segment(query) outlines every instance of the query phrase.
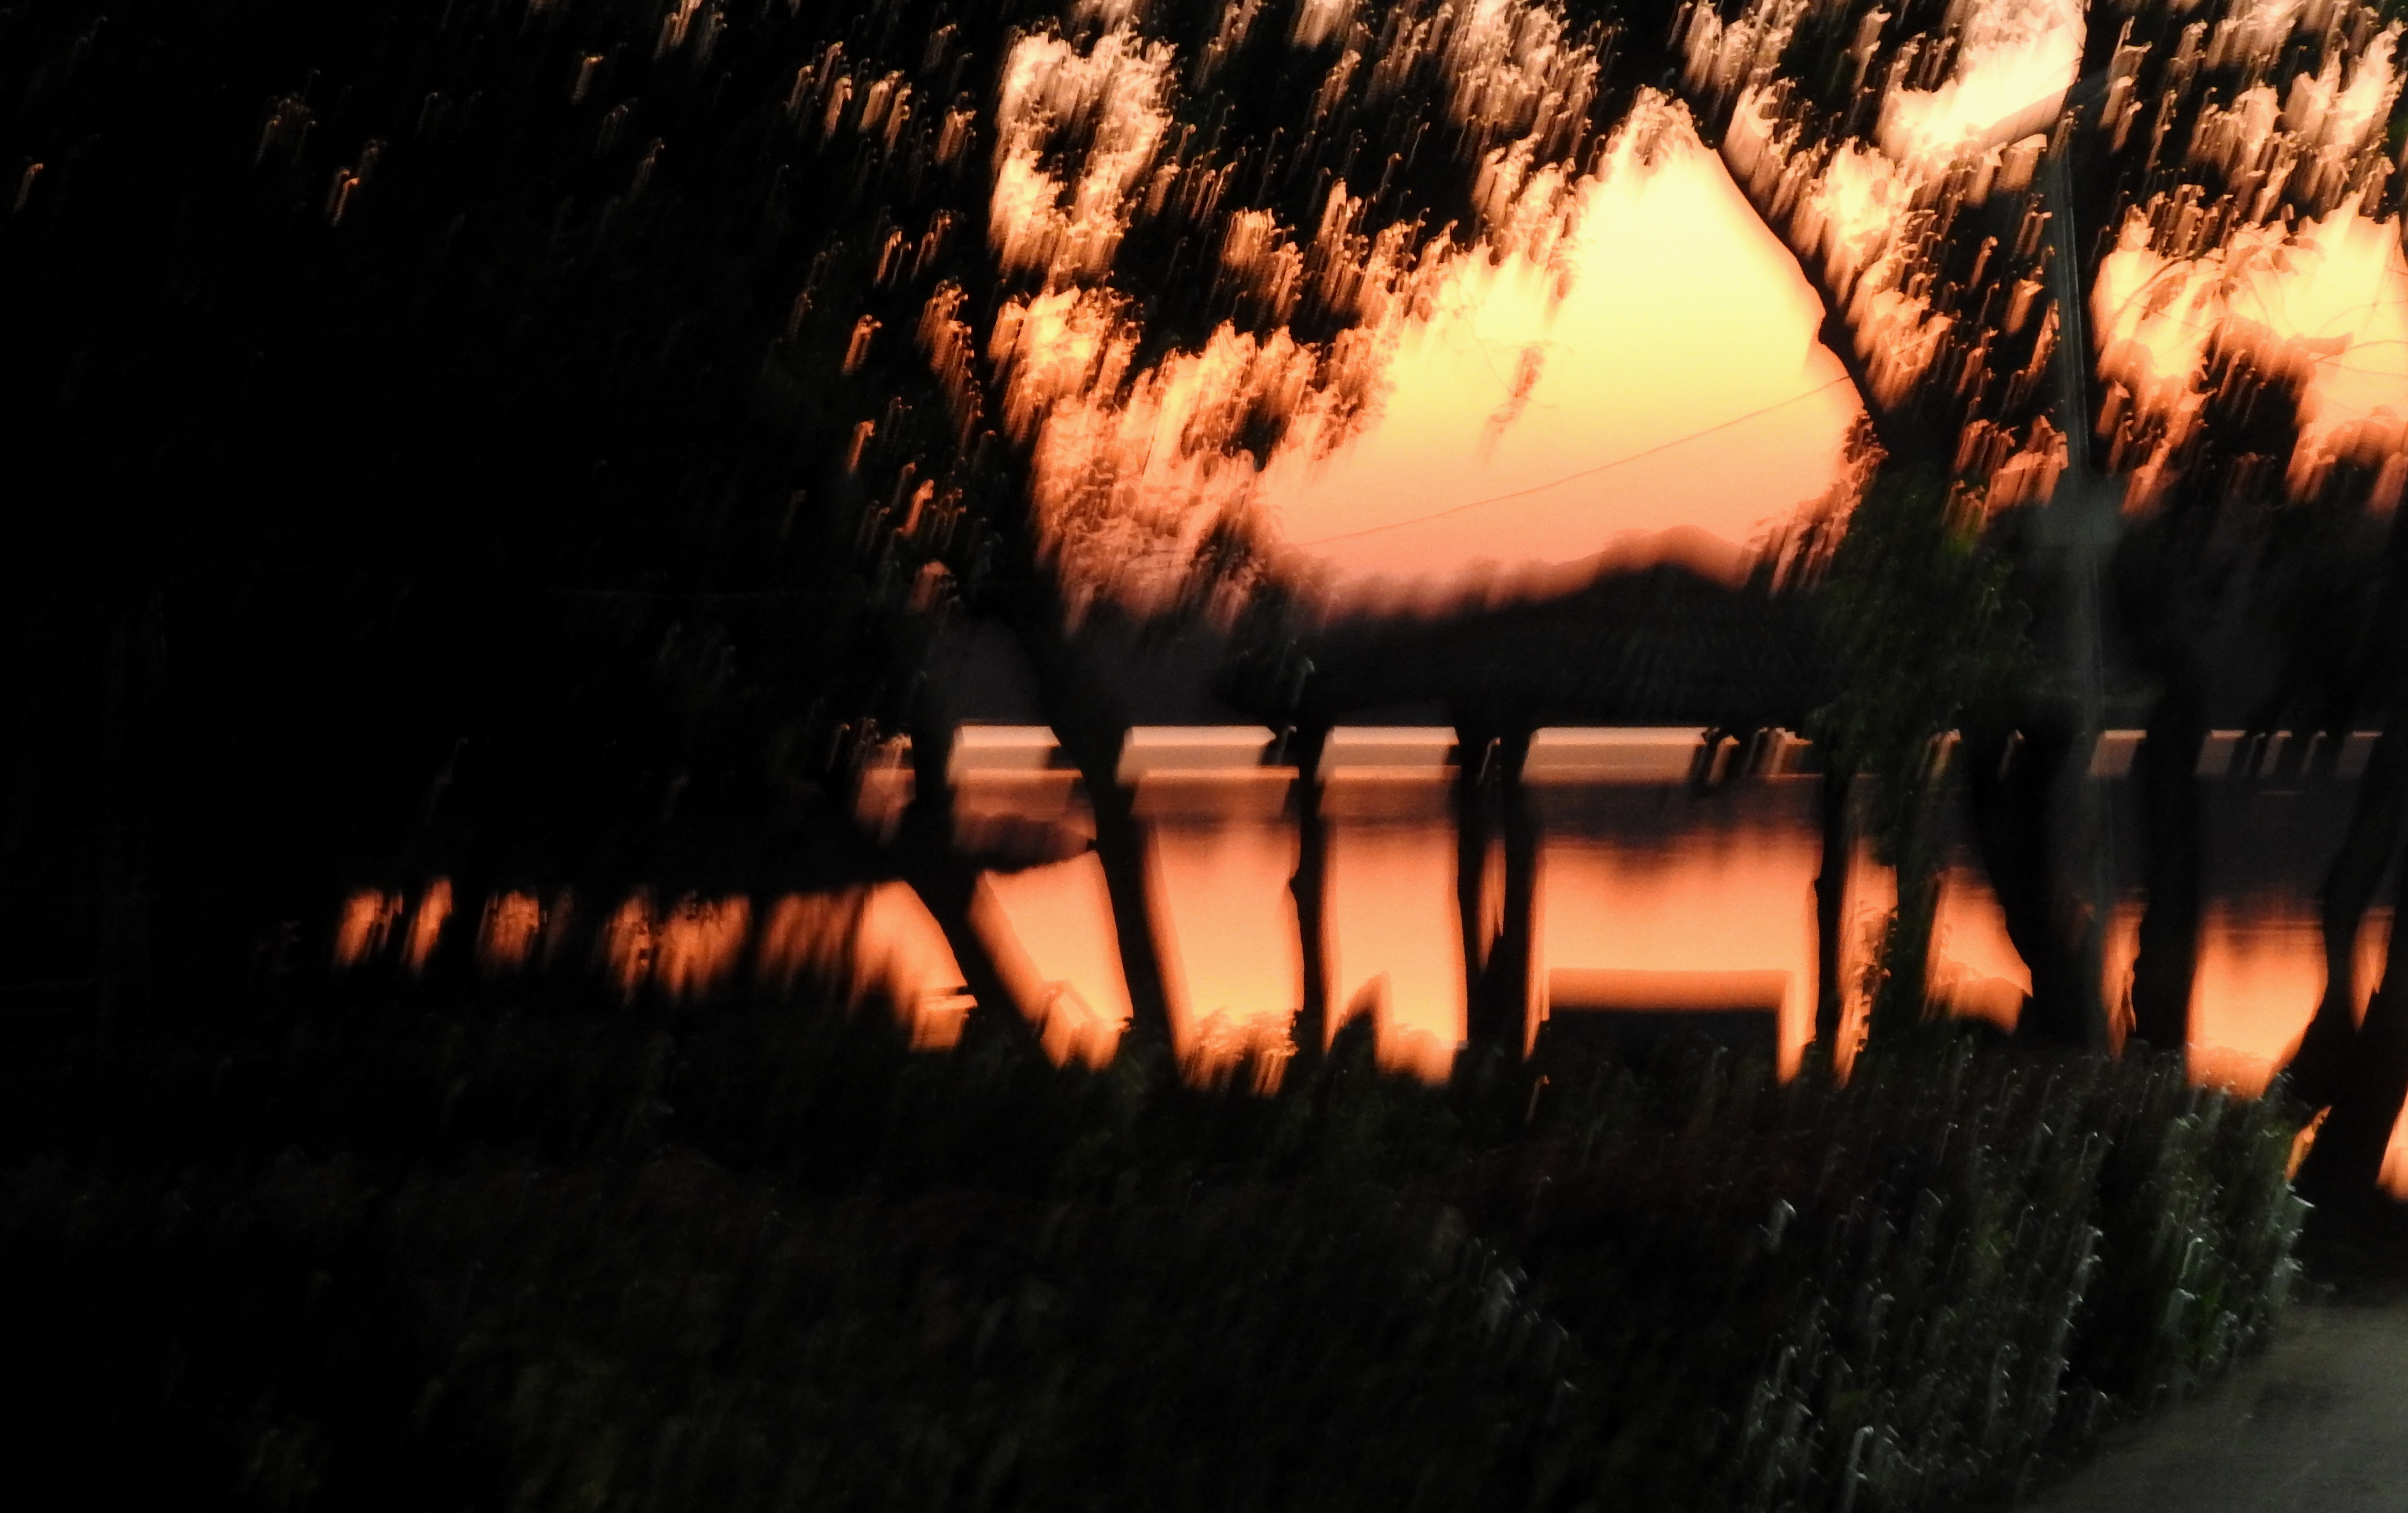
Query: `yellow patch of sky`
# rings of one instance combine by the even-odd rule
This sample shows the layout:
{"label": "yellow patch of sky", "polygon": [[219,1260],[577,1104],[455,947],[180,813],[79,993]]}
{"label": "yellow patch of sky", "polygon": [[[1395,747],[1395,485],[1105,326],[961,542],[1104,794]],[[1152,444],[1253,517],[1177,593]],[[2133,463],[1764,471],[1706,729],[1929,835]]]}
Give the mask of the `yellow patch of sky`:
{"label": "yellow patch of sky", "polygon": [[1829,488],[1858,403],[1837,358],[1816,339],[1822,307],[1793,258],[1751,209],[1717,158],[1684,125],[1654,164],[1591,178],[1582,185],[1579,230],[1550,269],[1515,253],[1498,264],[1466,259],[1439,286],[1428,316],[1401,335],[1378,412],[1342,446],[1317,459],[1294,449],[1273,456],[1255,496],[1280,537],[1340,595],[1383,578],[1444,583],[1480,564],[1504,575],[1579,564],[1610,549],[1625,555],[1720,555],[1731,563]]}

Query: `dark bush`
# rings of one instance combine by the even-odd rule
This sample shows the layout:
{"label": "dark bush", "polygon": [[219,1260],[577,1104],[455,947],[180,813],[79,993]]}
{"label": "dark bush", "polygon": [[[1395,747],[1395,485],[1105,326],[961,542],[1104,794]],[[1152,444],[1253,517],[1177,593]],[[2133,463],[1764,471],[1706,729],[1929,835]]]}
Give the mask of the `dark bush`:
{"label": "dark bush", "polygon": [[1945,1506],[2010,1489],[2107,1422],[2198,1383],[2265,1335],[2287,1286],[2301,1208],[2284,1180],[2293,1130],[2277,1109],[2190,1088],[2173,1062],[2007,1057],[1950,1037],[1861,1058],[1844,1085],[1811,1073],[1784,1086],[1718,1061],[1693,1062],[1647,1085],[1612,1067],[1561,1099],[1547,1136],[1495,1163],[1484,1206],[1534,1274],[1534,1299],[1581,1338],[1598,1374],[1599,1406],[1615,1430],[1601,1474],[1637,1506],[1901,1508]]}
{"label": "dark bush", "polygon": [[1925,1508],[2002,1495],[2114,1420],[2210,1376],[2268,1330],[2286,1282],[2299,1207],[2283,1178],[2292,1133],[2276,1109],[2191,1090],[2171,1064],[2014,1058],[1948,1038],[1866,1057],[1844,1084],[1705,1057],[1565,1070],[1536,1094],[1515,1067],[1478,1064],[1438,1090],[1378,1074],[1359,1033],[1270,1095],[1185,1085],[1166,1066],[1055,1069],[1008,1040],[913,1056],[887,1015],[756,1003],[682,1010],[563,1004],[518,1014],[366,1004],[241,1035],[150,1038],[105,1058],[53,1047],[1,1070],[0,1259],[9,1353],[44,1405],[11,1426],[28,1454],[87,1455],[103,1490],[242,1507]]}

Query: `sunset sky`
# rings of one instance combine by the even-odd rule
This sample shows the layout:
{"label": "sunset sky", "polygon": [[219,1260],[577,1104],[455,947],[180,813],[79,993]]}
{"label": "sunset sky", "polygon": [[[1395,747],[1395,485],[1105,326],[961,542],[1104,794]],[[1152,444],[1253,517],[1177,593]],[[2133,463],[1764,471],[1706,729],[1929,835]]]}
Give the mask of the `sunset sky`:
{"label": "sunset sky", "polygon": [[[1618,152],[1582,189],[1578,230],[1553,271],[1517,253],[1496,264],[1468,259],[1441,285],[1433,319],[1402,336],[1382,409],[1362,433],[1322,459],[1285,450],[1266,470],[1258,498],[1283,536],[1340,589],[1375,578],[1445,578],[1484,561],[1505,572],[1577,563],[1612,548],[1646,552],[1660,534],[1683,528],[1741,551],[1824,493],[1858,404],[1837,358],[1814,338],[1821,307],[1795,261],[1749,207],[1719,161],[1684,126],[1651,164]],[[1536,376],[1516,407],[1516,378]]]}

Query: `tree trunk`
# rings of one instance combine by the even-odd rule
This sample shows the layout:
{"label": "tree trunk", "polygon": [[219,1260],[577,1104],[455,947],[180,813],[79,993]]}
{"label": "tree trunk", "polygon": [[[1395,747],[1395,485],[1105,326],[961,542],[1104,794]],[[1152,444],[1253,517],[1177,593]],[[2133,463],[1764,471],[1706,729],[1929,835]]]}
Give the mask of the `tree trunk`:
{"label": "tree trunk", "polygon": [[2203,702],[2194,678],[2177,670],[2158,698],[2136,762],[2145,838],[2146,906],[2140,927],[2132,981],[2133,1039],[2165,1051],[2186,1053],[2203,901],[2204,849],[2202,799],[2196,767],[2208,731]]}
{"label": "tree trunk", "polygon": [[1103,867],[1132,1018],[1121,1046],[1129,1052],[1151,1047],[1168,1051],[1172,1044],[1165,978],[1153,928],[1148,841],[1134,811],[1133,795],[1118,782],[1119,757],[1129,724],[1119,699],[1101,672],[1064,628],[1059,606],[1051,595],[1037,594],[1010,619],[1034,673],[1039,698],[1058,742],[1082,778],[1094,817],[1096,852]]}
{"label": "tree trunk", "polygon": [[129,996],[133,946],[133,859],[128,736],[131,671],[136,634],[129,613],[120,613],[111,620],[102,665],[100,757],[101,830],[99,906],[94,932],[94,1032],[105,1053],[117,1048]]}
{"label": "tree trunk", "polygon": [[961,1032],[965,1044],[1015,1037],[1035,1044],[1038,1032],[1006,985],[985,938],[976,924],[973,906],[981,878],[980,870],[954,846],[954,819],[949,770],[953,730],[942,718],[922,721],[912,733],[913,796],[904,814],[893,849],[904,879],[930,910],[953,952],[974,1003]]}
{"label": "tree trunk", "polygon": [[961,1032],[965,1045],[1015,1038],[1035,1044],[1036,1029],[1008,990],[983,935],[975,923],[973,904],[982,874],[951,848],[949,837],[932,837],[915,830],[914,819],[907,815],[899,853],[903,878],[931,912],[953,952],[974,1003]]}
{"label": "tree trunk", "polygon": [[2086,988],[2075,932],[2064,916],[2049,838],[2055,790],[2070,766],[2075,742],[2069,732],[2055,723],[2032,721],[2017,732],[2002,727],[1969,729],[1961,750],[1975,839],[2012,941],[2028,966],[2033,990],[2018,1021],[2017,1037],[2044,1044],[2085,1048],[2092,1042],[2087,1026],[2098,1012],[2096,985]]}
{"label": "tree trunk", "polygon": [[1842,979],[1845,899],[1853,854],[1854,837],[1849,817],[1854,775],[1843,768],[1828,767],[1820,780],[1821,864],[1814,884],[1817,939],[1817,987],[1814,1037],[1828,1060],[1836,1063],[1845,1005],[1845,985]]}
{"label": "tree trunk", "polygon": [[2385,975],[2354,1042],[2354,1054],[2336,1078],[2337,1093],[2299,1177],[2300,1190],[2319,1204],[2360,1202],[2374,1195],[2391,1133],[2408,1095],[2408,973],[2401,972],[2400,955],[2390,956]]}
{"label": "tree trunk", "polygon": [[2349,1083],[2351,1062],[2364,1058],[2366,1049],[2354,1044],[2363,1035],[2357,1023],[2356,943],[2359,926],[2400,845],[2403,818],[2408,816],[2408,735],[2395,715],[2379,738],[2359,786],[2348,832],[2321,889],[2322,931],[2327,970],[2326,985],[2315,1014],[2286,1070],[2295,1093],[2313,1107],[2333,1104]]}
{"label": "tree trunk", "polygon": [[1297,868],[1290,881],[1302,962],[1299,1006],[1291,1030],[1298,1060],[1307,1066],[1320,1060],[1329,1038],[1328,992],[1329,975],[1326,909],[1327,828],[1321,804],[1320,764],[1329,728],[1326,722],[1296,728],[1287,748],[1297,773],[1292,792],[1298,839]]}
{"label": "tree trunk", "polygon": [[1492,833],[1490,760],[1494,735],[1485,723],[1456,724],[1457,764],[1455,798],[1457,842],[1455,878],[1462,955],[1467,1037],[1479,1043],[1494,1043],[1492,1015],[1487,1000],[1485,968],[1492,941],[1484,916],[1485,867]]}
{"label": "tree trunk", "polygon": [[1168,1050],[1172,1044],[1166,981],[1154,935],[1149,885],[1151,864],[1149,842],[1134,811],[1133,796],[1117,782],[1116,757],[1110,763],[1080,761],[1096,820],[1096,844],[1114,916],[1115,936],[1133,1008],[1129,1035],[1135,1038],[1131,1049],[1151,1045]]}
{"label": "tree trunk", "polygon": [[1484,988],[1495,1041],[1518,1059],[1526,1047],[1534,960],[1536,888],[1541,835],[1540,819],[1523,786],[1523,772],[1533,732],[1528,722],[1518,722],[1500,739],[1494,762],[1505,841],[1504,898],[1500,935],[1492,948]]}
{"label": "tree trunk", "polygon": [[1869,1038],[1884,1036],[1922,1021],[1928,1010],[1930,954],[1941,874],[1930,846],[1928,795],[1913,798],[1904,809],[1896,854],[1897,906],[1884,952],[1884,979],[1875,999]]}
{"label": "tree trunk", "polygon": [[2400,848],[2404,816],[2408,816],[2408,517],[2395,518],[2387,547],[2384,592],[2376,621],[2377,665],[2385,665],[2382,731],[2358,788],[2349,830],[2324,884],[2320,904],[2328,980],[2315,1014],[2285,1072],[2301,1101],[2330,1109],[2300,1176],[2300,1188],[2315,1201],[2340,1206],[2373,1198],[2388,1137],[2408,1090],[2408,991],[2396,931],[2387,949],[2385,976],[2360,1023],[2352,1026],[2356,995],[2355,960],[2358,930]]}

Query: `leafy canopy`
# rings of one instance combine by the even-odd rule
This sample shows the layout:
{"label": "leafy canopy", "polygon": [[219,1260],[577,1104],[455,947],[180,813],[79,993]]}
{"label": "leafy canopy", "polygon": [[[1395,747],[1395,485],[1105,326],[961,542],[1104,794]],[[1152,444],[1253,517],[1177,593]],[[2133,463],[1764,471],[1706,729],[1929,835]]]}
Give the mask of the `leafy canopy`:
{"label": "leafy canopy", "polygon": [[1809,717],[1809,733],[1838,769],[1876,778],[1872,835],[1880,860],[1892,863],[1912,806],[1919,804],[1937,771],[1936,746],[1966,707],[2006,699],[2033,679],[2038,664],[2023,627],[2028,612],[2008,593],[2009,562],[1982,540],[1979,496],[1916,470],[1877,469],[1824,567],[1821,621],[1836,694]]}

